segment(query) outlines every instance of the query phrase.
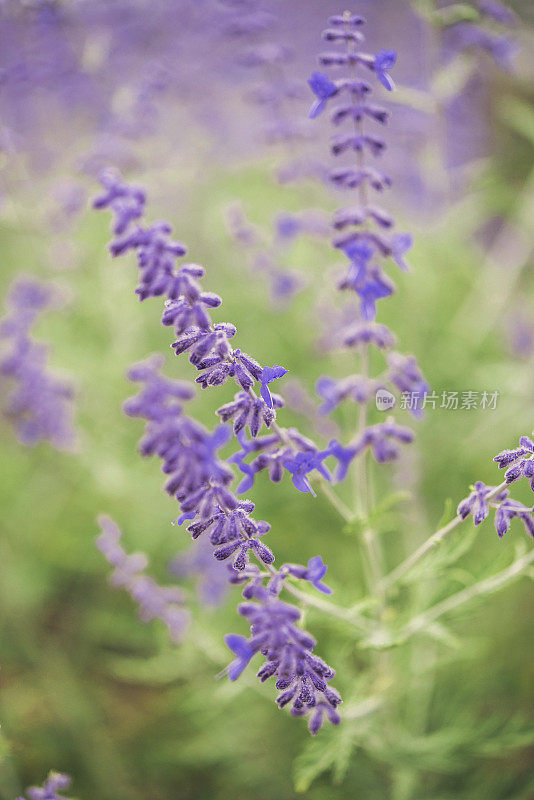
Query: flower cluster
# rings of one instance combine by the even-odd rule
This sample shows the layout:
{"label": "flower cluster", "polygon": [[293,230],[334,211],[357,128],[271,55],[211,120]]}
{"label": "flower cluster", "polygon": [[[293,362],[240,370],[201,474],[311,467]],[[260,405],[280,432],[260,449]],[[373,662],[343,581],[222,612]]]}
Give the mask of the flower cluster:
{"label": "flower cluster", "polygon": [[235,656],[234,661],[227,667],[230,680],[236,680],[256,653],[260,652],[266,660],[257,673],[262,683],[273,676],[279,694],[276,701],[281,709],[291,703],[291,714],[295,716],[308,715],[310,732],[315,735],[321,727],[325,717],[334,725],[340,724],[340,717],[336,710],[341,700],[339,693],[328,685],[335,672],[312,652],[316,643],[310,634],[296,626],[301,614],[297,608],[280,600],[279,596],[284,581],[289,575],[309,581],[320,591],[327,593],[331,591],[321,580],[327,570],[320,557],[310,559],[306,568],[298,565],[285,565],[271,577],[265,586],[258,575],[252,572],[252,578],[243,591],[244,598],[249,601],[240,605],[237,610],[247,619],[251,629],[250,638],[234,634],[226,635],[225,641]]}
{"label": "flower cluster", "polygon": [[[281,396],[271,393],[270,385],[288,371],[283,366],[261,366],[254,358],[229,344],[237,329],[230,323],[212,323],[208,309],[220,305],[220,298],[203,291],[199,283],[204,271],[197,264],[173,265],[179,253],[165,238],[152,248],[155,226],[143,227],[139,212],[145,197],[136,189],[121,183],[115,176],[110,182],[108,171],[102,178],[108,194],[96,201],[97,208],[111,207],[115,214],[114,234],[122,237],[112,243],[111,251],[114,255],[135,249],[141,272],[141,298],[163,294],[167,296],[162,323],[174,327],[177,338],[172,347],[177,355],[188,351],[190,363],[200,372],[197,382],[202,388],[215,387],[233,378],[239,389],[233,401],[217,410],[223,423],[231,421],[242,448],[226,462],[218,454],[231,438],[232,429],[224,423],[211,432],[183,412],[183,402],[191,398],[191,387],[160,375],[161,359],[153,357],[132,367],[128,378],[143,385],[138,394],[125,402],[125,413],[147,419],[145,434],[139,445],[142,456],[157,455],[163,462],[162,470],[167,477],[165,490],[179,502],[181,513],[175,521],[179,526],[187,522],[192,539],[208,540],[216,561],[228,563],[228,580],[232,583],[254,579],[254,596],[261,600],[272,595],[272,589],[262,589],[265,578],[282,587],[286,579],[310,582],[319,592],[329,591],[321,580],[327,570],[321,559],[311,559],[307,567],[287,564],[278,572],[273,568],[274,554],[261,540],[271,527],[267,522],[253,519],[254,503],[246,499],[239,500],[230,487],[234,474],[231,464],[236,464],[246,477],[238,489],[242,492],[251,487],[255,473],[269,466],[271,479],[278,482],[286,470],[298,491],[313,492],[308,476],[314,469],[328,481],[332,478],[322,463],[329,455],[340,461],[346,455],[336,441],[324,452],[294,429],[280,429],[275,422],[276,410],[284,405]],[[335,706],[340,701],[338,695],[325,686],[334,673],[310,654],[314,641],[295,626],[300,614],[297,608],[282,604],[287,611],[279,615],[279,601],[263,605],[262,618],[277,640],[267,648],[275,661],[278,652],[292,668],[280,667],[278,683],[291,679],[286,688],[295,688],[294,714],[312,714],[311,731],[317,732],[325,715],[331,722],[338,722]],[[124,555],[115,550],[117,533],[108,529],[104,544],[118,561],[120,580]],[[161,222],[157,228],[168,236],[171,227]],[[257,456],[253,465],[246,463],[245,459],[251,452]],[[259,435],[263,425],[274,430],[270,435]],[[245,426],[250,430],[251,440],[246,439]],[[292,625],[286,624],[287,613],[291,615]],[[260,563],[263,573],[250,559]],[[259,397],[253,389],[259,383]]]}
{"label": "flower cluster", "polygon": [[493,458],[498,465],[500,469],[506,468],[505,477],[506,483],[510,484],[516,481],[522,477],[528,478],[532,489],[534,492],[534,462],[532,459],[534,455],[534,442],[527,436],[522,436],[519,441],[519,447],[512,450],[504,450]]}
{"label": "flower cluster", "polygon": [[54,292],[51,288],[32,279],[19,278],[12,286],[7,299],[9,313],[0,323],[0,337],[6,344],[0,359],[0,374],[15,382],[15,386],[5,399],[4,414],[11,420],[19,439],[23,444],[31,446],[47,439],[57,449],[66,449],[73,445],[75,436],[73,426],[73,390],[70,385],[54,376],[48,369],[48,347],[32,338],[31,332],[39,314],[54,303]]}
{"label": "flower cluster", "polygon": [[[51,771],[47,779],[44,783],[42,787],[30,787],[27,791],[28,800],[68,800],[64,795],[57,793],[69,787],[71,780],[69,776],[65,774]],[[18,798],[18,800],[26,800],[23,798]]]}
{"label": "flower cluster", "polygon": [[[259,600],[259,604],[242,605],[239,609],[251,622],[255,636],[247,644],[242,637],[228,636],[227,643],[240,659],[240,669],[231,668],[229,674],[235,680],[255,653],[261,650],[269,659],[269,671],[264,667],[258,674],[262,680],[276,674],[278,688],[286,687],[286,693],[278,698],[280,708],[294,697],[292,713],[298,715],[310,714],[310,729],[314,734],[320,729],[324,715],[333,723],[340,721],[335,708],[340,701],[339,695],[325,684],[335,673],[311,652],[315,642],[293,624],[300,618],[300,612],[293,606],[274,599],[274,586],[280,593],[285,579],[291,577],[308,582],[318,591],[328,594],[331,590],[322,581],[327,569],[320,557],[311,558],[306,567],[294,564],[285,565],[277,571],[272,567],[274,553],[260,540],[270,529],[268,522],[253,520],[254,504],[248,500],[239,501],[229,488],[234,473],[218,455],[218,451],[228,440],[231,431],[222,425],[211,434],[182,412],[180,400],[186,399],[187,389],[183,384],[163,378],[158,372],[161,361],[154,358],[132,367],[129,378],[145,384],[139,394],[125,403],[125,413],[146,418],[148,422],[140,447],[143,455],[157,454],[163,461],[163,472],[169,476],[165,489],[181,503],[182,515],[175,521],[180,525],[189,520],[188,530],[194,540],[208,541],[216,561],[233,560],[228,566],[227,579],[230,583],[250,582],[244,593]],[[221,592],[221,575],[217,573],[215,584],[205,584],[208,573],[203,571],[203,593],[209,602],[217,602]],[[175,559],[170,570],[179,575],[187,574],[187,560]],[[270,571],[264,574],[250,559],[250,555]],[[305,475],[295,466],[293,478],[303,480]],[[124,569],[128,575],[131,568],[128,563],[118,572],[121,579]],[[196,560],[197,573],[204,562]],[[263,585],[266,576],[270,578],[266,589]],[[262,635],[255,633],[264,625]],[[314,467],[307,465],[308,472]]]}
{"label": "flower cluster", "polygon": [[[271,392],[270,385],[288,371],[279,365],[263,366],[250,355],[231,344],[237,329],[231,322],[213,323],[209,311],[221,305],[221,298],[211,292],[204,291],[199,282],[205,271],[199,264],[185,263],[178,267],[174,262],[185,250],[185,246],[169,240],[170,224],[161,222],[146,227],[140,219],[144,211],[145,195],[141,189],[123,183],[116,174],[106,170],[101,179],[107,192],[93,203],[96,208],[110,208],[114,214],[113,233],[120,238],[112,240],[110,247],[112,255],[116,256],[133,249],[136,253],[141,274],[141,282],[137,292],[142,300],[151,296],[167,296],[161,324],[174,328],[176,338],[172,346],[176,355],[188,353],[190,362],[199,374],[195,381],[204,389],[220,386],[230,380],[236,382],[238,390],[233,400],[220,407],[217,412],[223,423],[232,421],[234,434],[238,435],[247,427],[254,441],[254,446],[239,444],[243,447],[235,456],[239,468],[250,478],[259,471],[275,464],[269,472],[272,481],[280,480],[285,470],[293,475],[293,484],[301,491],[310,491],[309,485],[294,481],[296,458],[299,475],[303,472],[303,453],[305,453],[310,472],[321,463],[319,447],[294,429],[280,429],[275,421],[277,411],[285,404],[281,395]],[[252,467],[244,461],[251,452],[265,456]],[[272,436],[258,437],[263,427],[272,429]],[[183,504],[185,497],[183,493],[178,499]],[[165,238],[161,238],[161,230],[165,230]],[[328,474],[321,468],[323,478]],[[310,454],[315,457],[310,463]]]}
{"label": "flower cluster", "polygon": [[102,531],[97,540],[97,547],[114,568],[109,581],[116,587],[125,589],[139,606],[139,618],[146,623],[156,618],[162,620],[168,629],[171,639],[175,642],[181,642],[189,625],[189,613],[184,606],[184,595],[178,587],[165,587],[158,584],[144,572],[148,564],[148,559],[143,553],[127,554],[120,543],[122,533],[119,528],[109,517],[101,516],[98,521]]}
{"label": "flower cluster", "polygon": [[488,517],[491,507],[495,508],[495,528],[500,538],[509,530],[512,519],[517,518],[521,520],[528,534],[534,537],[534,508],[526,506],[518,501],[512,499],[506,486],[524,477],[528,479],[531,487],[534,492],[534,442],[527,436],[521,436],[518,448],[503,451],[493,458],[501,469],[506,469],[504,482],[498,486],[488,486],[480,481],[476,482],[470,495],[459,503],[457,513],[463,519],[473,514],[474,525],[478,525]]}
{"label": "flower cluster", "polygon": [[[349,132],[335,135],[331,143],[332,154],[337,158],[349,158],[346,164],[331,171],[330,177],[335,186],[357,191],[358,205],[338,209],[333,215],[333,229],[339,233],[332,244],[348,258],[348,266],[338,285],[339,290],[356,293],[360,311],[346,315],[331,344],[347,348],[357,348],[362,356],[362,374],[336,379],[324,376],[317,381],[316,390],[322,401],[319,412],[329,414],[343,401],[350,400],[365,407],[381,389],[401,393],[409,391],[416,398],[410,408],[414,417],[422,414],[422,399],[429,389],[414,357],[406,357],[392,349],[395,345],[395,337],[387,326],[375,322],[378,300],[393,294],[394,285],[384,271],[381,262],[390,259],[402,270],[408,270],[405,255],[412,245],[411,235],[393,231],[395,222],[389,213],[369,199],[369,191],[380,193],[392,184],[389,177],[366,163],[366,154],[380,157],[387,145],[382,138],[364,131],[364,120],[384,126],[389,118],[388,110],[370,101],[372,86],[365,77],[373,73],[387,91],[395,89],[389,72],[396,62],[396,52],[382,49],[374,55],[360,51],[358,46],[364,39],[361,29],[364,23],[363,17],[346,12],[329,18],[329,26],[323,33],[323,39],[343,48],[322,53],[318,59],[323,67],[348,69],[348,77],[332,79],[322,72],[314,72],[308,82],[316,98],[309,115],[314,119],[336,101],[330,113],[333,126],[349,125]],[[378,462],[396,458],[399,452],[392,442],[411,442],[414,434],[389,420],[382,424],[361,430],[348,447],[354,458],[369,445]],[[368,375],[369,345],[386,352],[386,370],[375,379]],[[356,164],[352,163],[351,154],[355,154]]]}

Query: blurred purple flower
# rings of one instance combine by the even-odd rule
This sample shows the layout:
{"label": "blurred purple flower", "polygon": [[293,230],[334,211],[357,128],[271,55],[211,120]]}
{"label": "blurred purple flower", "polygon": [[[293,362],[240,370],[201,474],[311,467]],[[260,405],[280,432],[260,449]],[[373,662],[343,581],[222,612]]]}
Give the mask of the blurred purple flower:
{"label": "blurred purple flower", "polygon": [[[69,776],[65,774],[51,771],[48,776],[42,787],[31,787],[27,789],[28,800],[68,800],[65,796],[58,793],[69,787],[71,780]],[[24,798],[19,798],[19,800],[24,800]]]}
{"label": "blurred purple flower", "polygon": [[387,90],[391,91],[395,89],[395,85],[388,72],[396,64],[397,53],[393,50],[379,50],[374,57],[374,66],[378,79]]}
{"label": "blurred purple flower", "polygon": [[28,278],[19,278],[13,283],[7,298],[8,315],[0,321],[0,338],[5,344],[0,359],[0,374],[14,382],[14,388],[8,393],[3,411],[7,418],[11,420],[20,442],[25,445],[32,446],[47,439],[57,449],[70,449],[74,445],[75,435],[73,424],[73,387],[66,382],[55,377],[47,368],[48,348],[31,337],[31,330],[40,313],[53,305],[57,293],[53,288]]}
{"label": "blurred purple flower", "polygon": [[329,98],[337,94],[338,90],[336,84],[332,81],[323,73],[314,71],[311,76],[308,83],[312,91],[316,96],[316,100],[309,111],[309,117],[313,119],[320,115],[325,108]]}
{"label": "blurred purple flower", "polygon": [[267,406],[272,409],[273,407],[273,400],[270,391],[268,387],[270,383],[288,373],[288,370],[275,364],[273,367],[264,367],[262,371],[260,379],[261,385],[261,395]]}

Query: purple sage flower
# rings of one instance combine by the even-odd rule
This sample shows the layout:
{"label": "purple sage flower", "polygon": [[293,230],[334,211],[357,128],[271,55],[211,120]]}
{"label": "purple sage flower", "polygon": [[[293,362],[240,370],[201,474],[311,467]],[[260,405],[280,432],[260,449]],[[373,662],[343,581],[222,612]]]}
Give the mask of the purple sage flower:
{"label": "purple sage flower", "polygon": [[[69,776],[65,774],[51,771],[48,776],[42,787],[31,787],[27,789],[28,800],[68,800],[64,795],[59,793],[70,786],[71,780]],[[24,800],[24,798],[19,798],[19,800]]]}
{"label": "purple sage flower", "polygon": [[50,372],[47,365],[48,347],[32,339],[31,330],[40,313],[52,306],[57,293],[54,289],[29,278],[20,278],[13,283],[7,299],[8,315],[0,321],[0,342],[3,346],[0,355],[0,374],[12,382],[13,387],[7,395],[3,412],[11,422],[21,443],[31,447],[42,441],[48,441],[58,449],[71,449],[75,441],[73,422],[73,387]]}
{"label": "purple sage flower", "polygon": [[262,371],[260,379],[261,385],[261,395],[267,406],[272,409],[273,407],[273,400],[269,388],[269,384],[288,373],[288,370],[275,364],[273,367],[264,367]]}

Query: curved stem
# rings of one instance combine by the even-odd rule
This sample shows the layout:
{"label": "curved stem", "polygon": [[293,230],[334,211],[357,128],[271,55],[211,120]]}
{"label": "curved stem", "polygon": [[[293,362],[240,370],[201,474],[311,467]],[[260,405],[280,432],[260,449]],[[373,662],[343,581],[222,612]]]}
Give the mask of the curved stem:
{"label": "curved stem", "polygon": [[[431,536],[416,550],[404,561],[382,579],[381,584],[383,589],[387,591],[432,549],[444,539],[446,535],[456,528],[460,523],[467,519],[458,515],[446,525],[441,528]],[[490,500],[504,490],[508,484],[504,481],[487,495],[487,499]]]}
{"label": "curved stem", "polygon": [[534,561],[534,548],[529,553],[513,562],[509,567],[496,574],[473,585],[453,595],[412,619],[405,627],[403,632],[405,636],[410,636],[422,630],[448,612],[479,596],[489,593],[498,589],[520,574],[524,568]]}
{"label": "curved stem", "polygon": [[316,597],[309,594],[298,589],[286,581],[284,587],[287,591],[306,605],[313,607],[341,620],[363,631],[368,631],[369,625],[369,621],[358,614],[350,610],[334,604],[320,597]]}

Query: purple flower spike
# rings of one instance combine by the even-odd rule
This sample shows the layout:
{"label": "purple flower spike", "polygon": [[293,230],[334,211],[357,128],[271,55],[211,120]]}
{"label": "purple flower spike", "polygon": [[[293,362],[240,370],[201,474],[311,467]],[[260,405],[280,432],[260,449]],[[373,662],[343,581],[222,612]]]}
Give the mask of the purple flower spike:
{"label": "purple flower spike", "polygon": [[33,339],[32,328],[40,313],[53,305],[58,293],[53,287],[38,283],[30,278],[17,278],[10,289],[7,301],[9,312],[0,322],[0,342],[2,346],[0,357],[0,375],[14,383],[11,390],[5,397],[2,412],[11,422],[22,445],[33,446],[47,439],[56,449],[71,449],[75,442],[75,433],[73,425],[73,387],[53,374],[48,367],[48,347]]}
{"label": "purple flower spike", "polygon": [[[312,653],[316,640],[294,624],[301,617],[298,608],[276,600],[289,573],[287,565],[278,571],[271,566],[276,557],[261,539],[271,529],[268,522],[253,519],[254,502],[238,499],[229,487],[235,476],[228,462],[237,464],[244,477],[237,491],[251,489],[256,474],[266,468],[273,483],[282,480],[285,465],[299,491],[312,491],[306,474],[315,468],[329,481],[332,477],[321,463],[332,451],[321,451],[294,427],[260,436],[262,424],[269,429],[284,401],[278,394],[269,392],[269,384],[288,372],[277,364],[267,368],[229,342],[237,332],[233,323],[213,323],[209,312],[221,304],[221,299],[199,285],[205,269],[194,263],[176,265],[176,259],[184,255],[185,247],[169,238],[171,227],[166,223],[155,223],[149,228],[135,221],[144,209],[144,198],[120,183],[96,205],[110,205],[120,218],[117,196],[131,198],[133,211],[123,215],[127,229],[122,239],[112,242],[115,256],[134,248],[142,271],[140,297],[167,295],[161,324],[174,327],[177,339],[172,346],[176,356],[188,352],[190,362],[199,372],[196,382],[204,389],[224,384],[231,377],[241,390],[216,412],[224,423],[231,421],[241,449],[224,462],[217,453],[227,443],[231,428],[220,426],[211,433],[184,412],[183,404],[193,395],[190,385],[161,376],[162,358],[152,358],[133,366],[128,377],[143,384],[138,394],[125,402],[125,413],[148,420],[139,447],[142,456],[158,456],[167,479],[164,490],[178,501],[181,512],[175,523],[189,522],[187,529],[195,543],[192,553],[174,560],[171,570],[177,574],[198,576],[203,596],[209,603],[220,602],[222,573],[231,583],[244,584],[243,598],[260,602],[241,605],[238,610],[251,622],[251,638],[230,634],[225,641],[236,657],[227,670],[230,679],[236,681],[255,653],[261,652],[267,659],[259,674],[262,681],[276,674],[279,707],[292,703],[292,715],[305,716],[322,703],[325,709],[323,716],[336,725],[339,694],[326,685],[335,672]],[[166,624],[173,639],[177,642],[186,628],[189,616],[179,588],[160,586],[144,573],[148,561],[143,554],[128,555],[120,544],[120,531],[109,518],[102,518],[98,546],[114,569],[111,582],[126,589],[139,605],[139,613],[144,622],[159,617]],[[303,577],[325,594],[330,590],[322,581],[327,568],[318,557],[302,568]],[[283,221],[277,235],[283,240],[295,235],[293,221]],[[261,385],[261,396],[257,397],[252,390],[257,380]],[[245,437],[245,426],[249,428],[251,439]],[[267,585],[264,564],[269,568]],[[261,571],[252,559],[261,562]],[[313,729],[320,727],[315,719]]]}
{"label": "purple flower spike", "polygon": [[232,663],[228,666],[228,676],[231,681],[235,681],[242,673],[249,663],[254,654],[254,652],[249,645],[248,640],[243,636],[235,634],[227,634],[224,638],[225,643],[236,657]]}
{"label": "purple flower spike", "polygon": [[310,109],[309,114],[309,118],[313,119],[320,115],[326,106],[327,100],[338,92],[336,84],[332,81],[322,72],[314,71],[308,81],[309,86],[317,98]]}
{"label": "purple flower spike", "polygon": [[261,395],[267,406],[272,409],[273,407],[273,401],[268,385],[275,380],[284,376],[289,371],[284,368],[275,364],[273,367],[264,367],[262,371],[260,380],[261,382]]}
{"label": "purple flower spike", "polygon": [[384,87],[389,91],[395,90],[395,84],[388,73],[389,70],[395,65],[397,56],[396,51],[392,50],[385,50],[381,49],[374,57],[374,68],[378,78]]}

